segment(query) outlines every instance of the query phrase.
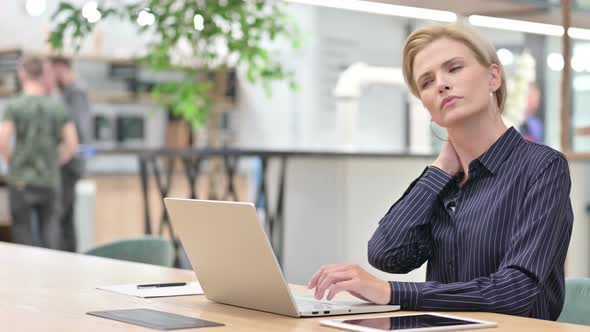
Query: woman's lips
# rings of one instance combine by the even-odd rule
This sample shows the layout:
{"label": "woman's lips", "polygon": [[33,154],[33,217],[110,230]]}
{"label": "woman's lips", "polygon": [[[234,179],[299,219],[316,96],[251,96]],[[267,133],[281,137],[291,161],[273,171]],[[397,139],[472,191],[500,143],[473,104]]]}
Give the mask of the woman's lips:
{"label": "woman's lips", "polygon": [[444,98],[442,102],[441,103],[441,109],[443,109],[447,107],[452,106],[457,103],[458,100],[462,98],[461,97],[453,96],[449,96],[445,98]]}

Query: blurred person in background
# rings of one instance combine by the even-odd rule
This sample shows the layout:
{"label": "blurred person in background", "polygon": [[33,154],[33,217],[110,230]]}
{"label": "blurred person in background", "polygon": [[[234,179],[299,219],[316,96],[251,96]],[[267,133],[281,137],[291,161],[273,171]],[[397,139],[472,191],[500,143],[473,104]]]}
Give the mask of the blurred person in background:
{"label": "blurred person in background", "polygon": [[[52,75],[54,80],[55,86],[58,88],[67,112],[73,121],[75,125],[81,144],[88,144],[90,140],[90,117],[88,96],[86,90],[79,85],[76,81],[76,77],[72,70],[71,63],[69,59],[62,57],[50,57]],[[75,190],[76,184],[83,174],[85,166],[85,162],[80,154],[74,156],[71,160],[62,166],[61,171],[61,196],[62,208],[61,223],[63,231],[65,250],[75,252],[77,248],[77,242],[74,215],[75,198],[76,196]]]}
{"label": "blurred person in background", "polygon": [[12,240],[16,243],[39,246],[55,249],[62,249],[63,245],[59,220],[59,207],[60,165],[68,162],[78,149],[78,138],[74,124],[60,103],[47,96],[47,89],[44,60],[35,56],[29,56],[22,59],[18,69],[18,75],[23,87],[22,94],[11,99],[7,104],[3,119],[0,123],[0,155],[9,163],[9,172],[8,176],[10,205],[12,218]]}
{"label": "blurred person in background", "polygon": [[530,141],[538,143],[544,143],[544,123],[537,115],[539,109],[541,96],[540,89],[536,83],[531,83],[529,87],[525,121],[520,128],[520,132],[524,138]]}

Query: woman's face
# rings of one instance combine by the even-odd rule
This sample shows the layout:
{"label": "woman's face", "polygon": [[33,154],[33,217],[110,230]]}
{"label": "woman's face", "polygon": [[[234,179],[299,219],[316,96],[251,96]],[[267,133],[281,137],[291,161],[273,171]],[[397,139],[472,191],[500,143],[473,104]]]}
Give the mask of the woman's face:
{"label": "woman's face", "polygon": [[465,44],[446,38],[441,38],[434,41],[418,52],[414,60],[413,72],[420,98],[423,104],[429,111],[434,122],[446,128],[451,128],[475,116],[481,115],[486,112],[497,112],[497,108],[494,95],[489,95],[500,87],[501,81],[500,67],[493,63],[488,69],[480,64],[471,50]]}

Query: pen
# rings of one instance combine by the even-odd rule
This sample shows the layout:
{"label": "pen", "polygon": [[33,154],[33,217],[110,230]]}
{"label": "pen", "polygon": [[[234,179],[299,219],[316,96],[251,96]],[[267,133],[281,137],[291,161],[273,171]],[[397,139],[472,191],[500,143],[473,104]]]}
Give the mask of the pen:
{"label": "pen", "polygon": [[138,290],[139,289],[146,288],[152,288],[167,287],[184,286],[188,284],[185,282],[177,282],[175,283],[167,283],[151,284],[147,284],[137,285]]}

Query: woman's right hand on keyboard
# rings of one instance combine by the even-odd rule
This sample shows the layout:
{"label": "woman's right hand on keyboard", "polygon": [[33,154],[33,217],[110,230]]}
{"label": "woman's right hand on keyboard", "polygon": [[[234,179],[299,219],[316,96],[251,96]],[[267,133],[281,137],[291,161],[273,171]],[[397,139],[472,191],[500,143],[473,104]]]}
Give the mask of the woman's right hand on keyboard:
{"label": "woman's right hand on keyboard", "polygon": [[331,264],[322,266],[314,275],[311,280],[307,285],[308,289],[315,289],[315,297],[318,301],[324,297],[325,291],[329,289],[327,300],[331,300],[335,295],[345,290],[356,297],[366,301],[378,304],[389,304],[391,297],[391,290],[389,282],[377,278],[366,271],[357,264]]}

